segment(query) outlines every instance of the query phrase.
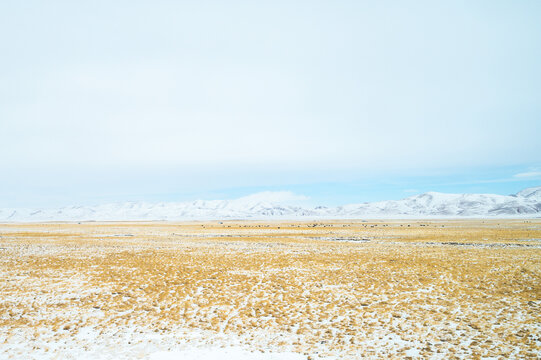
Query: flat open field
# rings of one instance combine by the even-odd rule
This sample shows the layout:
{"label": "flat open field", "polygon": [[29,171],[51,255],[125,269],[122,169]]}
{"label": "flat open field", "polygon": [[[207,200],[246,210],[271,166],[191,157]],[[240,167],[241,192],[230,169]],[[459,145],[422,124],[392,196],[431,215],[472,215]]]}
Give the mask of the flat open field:
{"label": "flat open field", "polygon": [[258,353],[283,352],[267,358],[324,359],[393,358],[541,358],[541,220],[529,220],[254,222],[243,221],[171,223],[95,223],[0,224],[0,358],[157,358],[165,352],[234,346]]}

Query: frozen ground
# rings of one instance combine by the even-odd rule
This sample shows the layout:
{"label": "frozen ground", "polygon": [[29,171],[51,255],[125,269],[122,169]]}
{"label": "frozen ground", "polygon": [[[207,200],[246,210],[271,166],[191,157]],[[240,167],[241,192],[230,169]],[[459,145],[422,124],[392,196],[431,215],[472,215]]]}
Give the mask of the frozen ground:
{"label": "frozen ground", "polygon": [[0,224],[0,359],[6,359],[219,359],[287,359],[430,358],[540,358],[541,351],[541,220],[407,221],[248,222]]}

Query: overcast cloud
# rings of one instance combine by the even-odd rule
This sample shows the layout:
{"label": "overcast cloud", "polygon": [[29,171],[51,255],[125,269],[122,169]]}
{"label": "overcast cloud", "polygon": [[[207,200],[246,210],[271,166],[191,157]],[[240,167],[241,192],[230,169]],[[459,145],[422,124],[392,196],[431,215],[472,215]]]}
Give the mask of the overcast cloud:
{"label": "overcast cloud", "polygon": [[[90,1],[4,1],[0,3],[0,165],[6,170],[0,183],[0,199],[10,203],[31,193],[61,192],[61,187],[72,189],[73,194],[114,191],[121,177],[134,194],[151,193],[149,182],[160,186],[158,178],[133,176],[142,173],[170,174],[178,186],[167,185],[164,191],[188,193],[228,187],[300,184],[304,182],[353,182],[367,176],[422,176],[432,173],[463,173],[476,168],[507,168],[527,174],[541,162],[541,101],[541,1],[255,1]],[[28,177],[44,183],[40,191]]]}

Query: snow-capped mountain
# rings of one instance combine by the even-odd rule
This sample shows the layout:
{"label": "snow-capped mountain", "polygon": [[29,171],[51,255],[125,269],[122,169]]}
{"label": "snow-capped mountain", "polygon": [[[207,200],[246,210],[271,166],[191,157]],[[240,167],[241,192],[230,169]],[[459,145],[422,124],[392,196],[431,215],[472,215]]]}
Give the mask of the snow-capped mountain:
{"label": "snow-capped mountain", "polygon": [[232,200],[199,200],[191,202],[162,202],[158,203],[134,202],[107,204],[92,206],[71,206],[53,209],[0,209],[0,220],[5,222],[28,221],[137,220],[251,219],[282,218],[366,218],[375,217],[379,218],[438,217],[506,217],[510,216],[541,217],[541,187],[533,187],[521,191],[514,195],[478,194],[450,194],[431,192],[413,196],[404,199],[330,207],[308,207],[288,204],[292,199],[301,200],[306,199],[287,192],[266,192]]}

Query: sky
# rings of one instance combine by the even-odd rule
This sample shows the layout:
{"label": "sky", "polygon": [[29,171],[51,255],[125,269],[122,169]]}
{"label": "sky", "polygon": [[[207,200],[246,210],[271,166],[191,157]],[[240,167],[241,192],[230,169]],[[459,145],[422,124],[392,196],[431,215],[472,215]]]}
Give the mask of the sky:
{"label": "sky", "polygon": [[541,182],[541,2],[535,0],[439,1],[165,1],[29,1],[3,0],[0,6],[0,207],[54,206],[122,201],[175,201],[234,198],[264,191],[290,191],[315,204],[331,205],[401,198],[426,191],[499,193],[510,194]]}

